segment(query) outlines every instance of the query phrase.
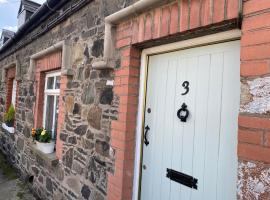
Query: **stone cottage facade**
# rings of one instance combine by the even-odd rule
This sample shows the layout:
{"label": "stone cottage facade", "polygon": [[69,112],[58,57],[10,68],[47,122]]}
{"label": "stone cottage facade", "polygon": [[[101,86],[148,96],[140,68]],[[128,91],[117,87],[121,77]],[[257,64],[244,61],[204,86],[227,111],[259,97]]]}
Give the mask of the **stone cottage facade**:
{"label": "stone cottage facade", "polygon": [[[151,78],[151,71],[146,72],[143,66],[152,64],[148,61],[151,56],[177,51],[183,51],[211,45],[240,42],[237,47],[240,51],[239,58],[234,59],[231,65],[239,62],[239,89],[240,107],[234,111],[239,118],[231,122],[238,123],[236,139],[232,141],[233,157],[237,158],[235,169],[225,171],[235,171],[235,199],[243,200],[270,199],[270,164],[269,75],[269,51],[270,4],[268,0],[196,0],[97,0],[63,1],[48,0],[18,31],[0,50],[1,83],[0,102],[1,121],[10,104],[15,104],[16,113],[13,134],[4,128],[0,129],[0,148],[40,199],[66,199],[117,200],[145,198],[146,191],[140,186],[146,183],[142,171],[151,166],[144,164],[142,154],[147,155],[147,140],[153,145],[153,140],[146,135],[149,129],[151,134],[152,127],[145,128],[146,114],[155,113],[154,109],[144,107],[147,102],[147,88],[150,92],[150,83],[147,84],[147,77]],[[43,126],[50,113],[46,112],[48,95],[45,90],[48,85],[48,73],[54,78],[57,101],[57,113],[54,122],[56,144],[55,153],[47,155],[37,150],[31,136],[31,129]],[[165,178],[166,173],[161,172],[157,174]],[[187,82],[183,86],[189,92]],[[190,189],[186,195],[193,195]],[[195,115],[191,112],[190,120]],[[166,146],[158,149],[165,150]]]}

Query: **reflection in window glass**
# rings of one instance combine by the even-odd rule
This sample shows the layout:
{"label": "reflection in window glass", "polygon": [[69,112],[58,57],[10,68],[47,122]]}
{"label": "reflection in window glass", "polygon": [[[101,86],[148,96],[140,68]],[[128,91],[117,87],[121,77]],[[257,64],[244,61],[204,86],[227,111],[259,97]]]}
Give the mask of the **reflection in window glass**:
{"label": "reflection in window glass", "polygon": [[55,109],[56,107],[55,112],[55,121],[53,133],[55,134],[53,134],[54,138],[52,139],[56,139],[57,128],[58,120],[59,106],[59,96],[56,96],[56,105]]}
{"label": "reflection in window glass", "polygon": [[55,89],[60,89],[60,76],[57,76],[56,78],[55,85]]}
{"label": "reflection in window glass", "polygon": [[46,100],[46,107],[45,122],[45,128],[46,130],[50,130],[51,132],[53,124],[54,106],[54,99],[55,97],[51,95],[47,95]]}
{"label": "reflection in window glass", "polygon": [[53,89],[54,83],[54,77],[48,77],[47,80],[47,89]]}
{"label": "reflection in window glass", "polygon": [[16,97],[17,87],[17,83],[16,79],[13,79],[12,94],[12,98],[11,102],[14,107],[16,106]]}

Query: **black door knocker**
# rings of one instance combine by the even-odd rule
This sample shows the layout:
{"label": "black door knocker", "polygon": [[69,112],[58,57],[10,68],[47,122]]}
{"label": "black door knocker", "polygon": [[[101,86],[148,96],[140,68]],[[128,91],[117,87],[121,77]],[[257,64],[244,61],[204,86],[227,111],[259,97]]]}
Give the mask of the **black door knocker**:
{"label": "black door knocker", "polygon": [[182,121],[180,122],[186,122],[189,115],[189,110],[188,112],[187,106],[184,102],[181,107],[182,108],[178,110],[177,114],[178,118]]}

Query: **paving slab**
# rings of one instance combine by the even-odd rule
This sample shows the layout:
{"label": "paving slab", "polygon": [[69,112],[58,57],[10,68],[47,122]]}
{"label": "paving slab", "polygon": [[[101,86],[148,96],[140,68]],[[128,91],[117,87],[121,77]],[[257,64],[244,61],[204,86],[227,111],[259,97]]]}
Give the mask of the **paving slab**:
{"label": "paving slab", "polygon": [[31,193],[26,184],[19,180],[15,171],[6,161],[3,156],[0,152],[0,200],[36,200],[36,199]]}

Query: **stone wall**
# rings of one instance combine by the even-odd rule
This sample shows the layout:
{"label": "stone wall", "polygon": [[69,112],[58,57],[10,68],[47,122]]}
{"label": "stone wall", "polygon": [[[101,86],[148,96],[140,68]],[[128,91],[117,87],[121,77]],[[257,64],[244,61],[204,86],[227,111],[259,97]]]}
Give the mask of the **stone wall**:
{"label": "stone wall", "polygon": [[[1,68],[17,61],[17,78],[19,82],[18,97],[16,108],[16,114],[15,135],[0,129],[0,148],[19,171],[23,178],[30,183],[35,194],[42,199],[88,199],[99,200],[106,199],[107,193],[107,172],[114,172],[114,149],[110,149],[110,129],[111,121],[117,119],[119,102],[118,97],[114,95],[110,81],[114,79],[114,72],[110,70],[97,71],[91,68],[93,60],[102,56],[103,52],[104,17],[134,2],[130,0],[96,0],[89,3],[71,16],[43,35],[18,49],[16,44],[6,51],[8,52],[17,51],[1,60],[0,64]],[[67,40],[71,42],[73,76],[68,77],[66,88],[63,99],[66,112],[64,125],[60,133],[60,138],[63,143],[62,157],[59,161],[54,157],[48,157],[41,154],[32,147],[31,129],[34,125],[34,110],[36,97],[35,80],[27,80],[27,73],[30,63],[30,56],[41,51],[62,40]],[[2,81],[0,87],[0,120],[2,121],[5,109],[6,95],[6,83]],[[25,36],[19,43],[31,39],[34,34],[45,27],[56,16],[52,16],[32,32]],[[64,7],[62,11],[69,8],[78,1],[72,0]],[[60,15],[64,12],[58,12],[54,15]],[[2,76],[6,75],[2,69]]]}

